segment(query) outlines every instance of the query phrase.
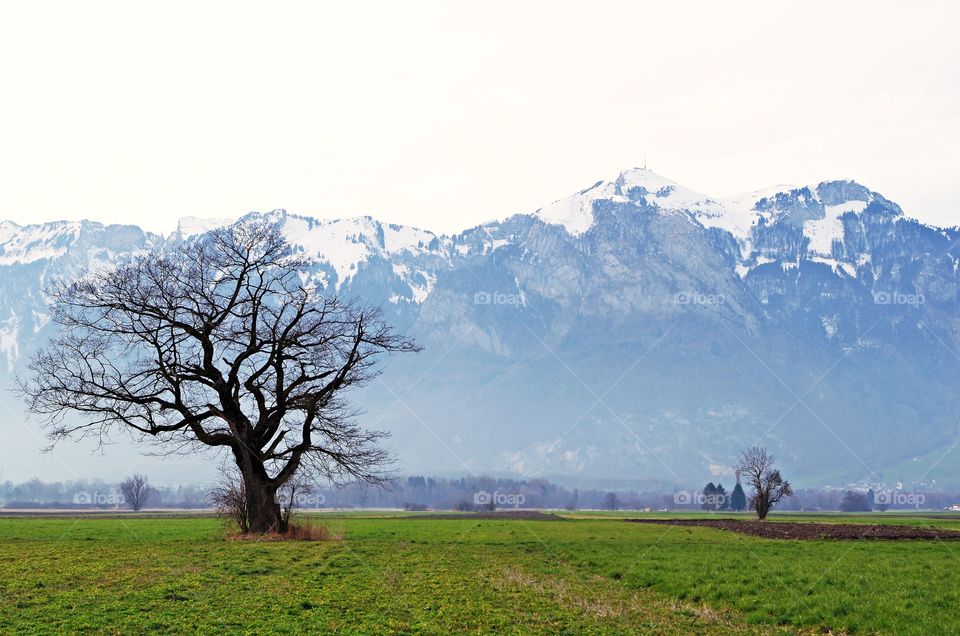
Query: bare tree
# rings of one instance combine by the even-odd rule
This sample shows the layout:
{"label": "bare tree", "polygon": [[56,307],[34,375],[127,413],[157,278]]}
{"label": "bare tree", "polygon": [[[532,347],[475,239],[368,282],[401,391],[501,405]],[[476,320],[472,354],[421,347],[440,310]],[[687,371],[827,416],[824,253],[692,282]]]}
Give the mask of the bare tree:
{"label": "bare tree", "polygon": [[119,488],[126,504],[130,506],[133,511],[140,511],[145,505],[151,494],[151,489],[149,485],[147,476],[140,474],[135,474],[119,483]]}
{"label": "bare tree", "polygon": [[745,476],[748,484],[752,485],[754,491],[750,499],[750,506],[754,508],[759,518],[763,520],[774,506],[785,497],[791,496],[793,492],[789,482],[783,480],[778,469],[774,469],[774,458],[765,448],[753,447],[742,452],[739,462],[735,468]]}
{"label": "bare tree", "polygon": [[235,524],[240,531],[245,534],[250,530],[248,501],[243,479],[232,473],[238,472],[235,466],[231,469],[228,465],[221,468],[221,478],[210,492],[210,499],[217,515]]}
{"label": "bare tree", "polygon": [[[196,242],[138,257],[118,269],[94,272],[75,282],[58,281],[49,290],[52,316],[62,331],[31,359],[32,378],[19,384],[31,411],[47,417],[48,432],[53,444],[67,437],[94,435],[103,440],[114,428],[123,427],[188,453],[208,447],[229,450],[243,479],[250,531],[259,533],[281,530],[281,511],[275,495],[301,469],[335,483],[348,480],[379,484],[389,473],[390,456],[378,443],[386,434],[360,428],[342,393],[376,376],[373,366],[380,353],[418,351],[415,343],[394,334],[374,310],[360,308],[335,296],[324,296],[300,277],[308,262],[298,257],[276,228],[249,222],[213,232]],[[85,418],[80,424],[64,415],[78,410]]]}
{"label": "bare tree", "polygon": [[299,508],[305,507],[305,503],[310,500],[316,501],[314,494],[316,490],[315,485],[306,477],[302,475],[297,475],[282,486],[278,494],[278,500],[281,506],[281,529],[285,532],[290,528],[295,511]]}

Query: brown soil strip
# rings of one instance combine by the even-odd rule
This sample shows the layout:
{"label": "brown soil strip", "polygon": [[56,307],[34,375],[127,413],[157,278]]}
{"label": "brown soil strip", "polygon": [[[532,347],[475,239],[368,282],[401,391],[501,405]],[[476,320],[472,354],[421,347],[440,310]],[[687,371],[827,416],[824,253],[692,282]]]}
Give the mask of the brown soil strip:
{"label": "brown soil strip", "polygon": [[948,530],[925,528],[903,525],[881,525],[841,523],[789,522],[725,519],[624,519],[628,522],[665,525],[709,527],[765,538],[796,540],[893,540],[916,539],[960,539],[960,532]]}

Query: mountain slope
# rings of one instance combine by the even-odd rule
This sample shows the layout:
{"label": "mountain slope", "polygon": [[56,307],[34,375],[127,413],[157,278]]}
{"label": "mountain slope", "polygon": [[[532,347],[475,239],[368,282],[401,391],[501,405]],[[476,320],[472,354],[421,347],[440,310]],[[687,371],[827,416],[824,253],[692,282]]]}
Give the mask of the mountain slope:
{"label": "mountain slope", "polygon": [[[392,430],[403,470],[431,473],[498,472],[551,476],[584,483],[683,483],[724,476],[741,447],[762,442],[778,455],[789,475],[800,484],[958,480],[952,444],[958,439],[955,379],[958,369],[958,260],[953,254],[960,230],[931,227],[908,218],[898,206],[856,182],[838,181],[802,187],[777,187],[730,199],[710,198],[643,169],[633,169],[543,208],[447,236],[363,218],[324,222],[278,210],[246,216],[276,225],[317,264],[308,274],[321,288],[379,306],[398,329],[422,341],[424,354],[387,361],[382,378],[355,396],[368,409],[367,423]],[[135,228],[92,224],[0,225],[0,321],[0,360],[10,374],[48,334],[41,288],[50,272],[71,274],[168,241],[187,240],[224,222],[191,219],[173,237],[154,237]]]}

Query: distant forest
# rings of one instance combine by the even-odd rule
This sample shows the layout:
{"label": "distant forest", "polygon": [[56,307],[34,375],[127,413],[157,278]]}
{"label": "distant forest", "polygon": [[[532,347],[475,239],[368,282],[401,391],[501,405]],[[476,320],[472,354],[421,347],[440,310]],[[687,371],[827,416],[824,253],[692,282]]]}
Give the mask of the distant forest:
{"label": "distant forest", "polygon": [[[410,476],[393,480],[382,488],[352,484],[335,488],[316,487],[310,493],[299,495],[298,506],[305,509],[338,509],[477,510],[524,508],[623,510],[697,510],[710,507],[700,495],[717,490],[702,488],[694,491],[658,492],[640,492],[632,490],[572,489],[544,480],[522,480],[486,477],[440,478]],[[0,507],[7,509],[123,509],[127,507],[118,483],[95,480],[48,482],[34,479],[23,483],[0,482]],[[941,510],[960,504],[960,492],[924,492],[919,497],[899,496],[882,505],[864,490],[834,489],[798,489],[776,509],[793,511],[880,510],[914,509]],[[211,507],[210,485],[150,485],[146,507],[154,509],[206,509]],[[713,505],[721,510],[728,509],[725,505]]]}

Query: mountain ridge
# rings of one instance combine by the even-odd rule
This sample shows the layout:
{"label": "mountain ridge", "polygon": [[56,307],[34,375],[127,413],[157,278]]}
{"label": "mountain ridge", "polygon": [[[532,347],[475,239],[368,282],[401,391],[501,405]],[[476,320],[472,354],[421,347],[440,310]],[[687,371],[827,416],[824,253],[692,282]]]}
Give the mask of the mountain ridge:
{"label": "mountain ridge", "polygon": [[[370,218],[323,220],[279,210],[244,215],[280,227],[299,251],[318,260],[305,274],[323,291],[346,295],[380,307],[394,327],[423,341],[427,350],[413,360],[389,360],[381,383],[356,395],[371,423],[393,431],[395,449],[408,469],[421,472],[480,471],[597,480],[673,483],[708,476],[731,464],[740,447],[759,442],[769,445],[802,484],[951,479],[957,464],[950,446],[960,435],[953,412],[960,406],[949,380],[960,368],[954,352],[960,343],[958,259],[950,252],[960,238],[960,230],[923,224],[878,193],[852,181],[827,181],[811,186],[765,189],[743,196],[716,200],[643,169],[631,169],[542,208],[444,235]],[[166,237],[128,226],[0,226],[0,364],[8,378],[49,332],[41,290],[45,278],[121,261],[142,250],[192,238],[225,221],[191,220]]]}

